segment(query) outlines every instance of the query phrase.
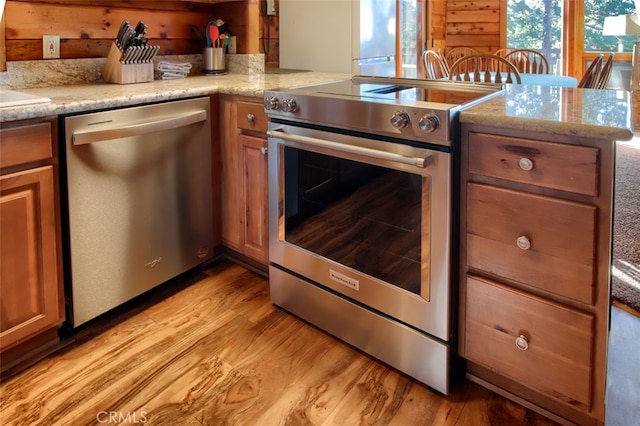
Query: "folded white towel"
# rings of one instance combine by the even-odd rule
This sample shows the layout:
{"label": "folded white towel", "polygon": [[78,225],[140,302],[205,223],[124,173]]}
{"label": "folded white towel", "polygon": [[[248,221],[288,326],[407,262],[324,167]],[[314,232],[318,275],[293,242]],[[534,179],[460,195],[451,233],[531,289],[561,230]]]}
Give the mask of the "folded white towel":
{"label": "folded white towel", "polygon": [[189,62],[181,62],[183,63],[178,62],[166,61],[159,61],[156,65],[156,69],[160,71],[183,72],[188,73],[192,66]]}
{"label": "folded white towel", "polygon": [[183,72],[161,71],[154,71],[154,75],[155,79],[160,80],[166,80],[184,78],[188,76],[188,71],[187,73]]}

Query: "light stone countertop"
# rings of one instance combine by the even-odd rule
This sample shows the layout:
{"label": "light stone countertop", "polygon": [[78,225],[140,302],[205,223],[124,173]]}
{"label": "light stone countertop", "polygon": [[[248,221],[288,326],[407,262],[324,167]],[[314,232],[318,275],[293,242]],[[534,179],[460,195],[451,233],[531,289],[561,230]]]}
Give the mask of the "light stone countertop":
{"label": "light stone countertop", "polygon": [[15,89],[19,92],[51,98],[50,103],[0,108],[0,121],[10,121],[112,108],[215,94],[231,94],[262,98],[264,90],[282,87],[289,87],[347,79],[351,75],[314,72],[301,72],[289,74],[230,74],[213,76],[201,75],[172,80],[155,80],[151,82],[120,85],[102,82],[26,89]]}
{"label": "light stone countertop", "polygon": [[[629,91],[576,89],[537,86],[507,85],[503,93],[461,111],[460,121],[466,123],[488,124],[526,131],[540,131],[571,136],[601,138],[625,141],[633,137]],[[213,94],[230,94],[262,98],[264,90],[348,79],[351,75],[314,72],[302,72],[289,74],[230,74],[215,76],[198,75],[176,80],[155,80],[151,82],[123,85],[100,82],[95,83],[25,89],[18,89],[22,92],[50,98],[52,103],[0,109],[0,121],[10,121],[120,107]]]}
{"label": "light stone countertop", "polygon": [[465,109],[460,116],[460,122],[491,125],[518,130],[544,132],[572,136],[598,138],[625,141],[633,138],[630,92],[619,90],[576,89],[555,87],[516,85],[506,85],[503,95],[493,97],[484,102]]}

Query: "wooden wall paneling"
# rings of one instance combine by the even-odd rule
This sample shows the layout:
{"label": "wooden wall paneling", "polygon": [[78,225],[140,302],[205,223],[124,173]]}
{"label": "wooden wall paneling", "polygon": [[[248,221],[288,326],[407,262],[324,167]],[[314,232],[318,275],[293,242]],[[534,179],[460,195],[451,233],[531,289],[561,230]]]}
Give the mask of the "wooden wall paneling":
{"label": "wooden wall paneling", "polygon": [[246,52],[243,53],[253,54],[260,53],[259,33],[260,23],[260,0],[246,0],[247,8],[245,18],[246,26]]}
{"label": "wooden wall paneling", "polygon": [[6,60],[6,53],[5,28],[5,17],[4,10],[2,10],[0,21],[0,72],[7,71]]}
{"label": "wooden wall paneling", "polygon": [[500,3],[505,2],[505,0],[485,0],[479,1],[457,0],[446,0],[447,4],[447,9],[453,11],[453,10],[465,12],[464,11],[470,12],[481,10],[495,10],[499,9]]}
{"label": "wooden wall paneling", "polygon": [[444,51],[446,47],[446,33],[447,29],[446,14],[446,2],[439,0],[430,0],[427,7],[428,19],[428,28],[427,47],[434,50],[440,50]]}
{"label": "wooden wall paneling", "polygon": [[501,9],[503,4],[502,0],[489,0],[473,2],[466,1],[446,0],[446,47],[465,46],[473,47],[481,51],[492,53],[500,47],[500,31]]}
{"label": "wooden wall paneling", "polygon": [[204,45],[204,40],[190,30],[189,25],[194,24],[204,32],[207,22],[212,18],[212,14],[199,12],[120,8],[88,5],[67,5],[26,2],[8,1],[6,5],[6,32],[7,60],[42,60],[42,34],[58,34],[61,39],[61,59],[96,57],[105,57],[122,21],[127,19],[134,27],[138,20],[144,21],[148,26],[149,44],[157,44],[161,46],[160,54],[190,54],[201,53],[201,49]]}
{"label": "wooden wall paneling", "polygon": [[[114,39],[100,39],[92,40],[72,39],[61,40],[61,59],[97,58],[107,56]],[[149,41],[149,45],[160,45],[159,55],[190,54],[201,54],[204,42],[199,39],[154,39]],[[42,40],[10,40],[6,42],[9,54],[8,60],[12,61],[35,60],[42,59]]]}
{"label": "wooden wall paneling", "polygon": [[265,67],[279,67],[279,16],[261,14],[260,17],[259,40],[260,44],[260,52],[265,54]]}
{"label": "wooden wall paneling", "polygon": [[8,2],[39,3],[66,5],[72,5],[119,8],[183,11],[205,12],[210,11],[212,6],[216,4],[231,1],[240,1],[238,0],[164,0],[159,1],[141,0],[8,0]]}
{"label": "wooden wall paneling", "polygon": [[135,10],[120,8],[111,8],[88,6],[50,5],[9,1],[6,6],[7,22],[7,36],[13,39],[26,39],[41,38],[43,34],[58,34],[62,38],[72,39],[77,38],[93,39],[114,38],[117,34],[120,25],[123,20],[128,20],[134,27],[138,20],[143,20],[148,26],[148,35],[150,39],[190,38],[195,36],[190,29],[189,24],[200,26],[204,29],[210,18],[205,14],[193,12],[163,11],[143,9]]}

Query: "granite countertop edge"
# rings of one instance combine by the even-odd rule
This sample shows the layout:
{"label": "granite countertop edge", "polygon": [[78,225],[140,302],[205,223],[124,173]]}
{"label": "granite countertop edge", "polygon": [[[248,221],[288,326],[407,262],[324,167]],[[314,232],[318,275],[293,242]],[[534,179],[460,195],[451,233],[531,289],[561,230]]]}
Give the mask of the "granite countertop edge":
{"label": "granite countertop edge", "polygon": [[462,110],[460,117],[462,123],[490,125],[517,130],[549,133],[568,136],[626,141],[633,138],[631,99],[629,92],[622,90],[605,90],[516,85],[508,85],[499,96],[492,96],[485,101]]}
{"label": "granite countertop edge", "polygon": [[461,122],[472,124],[478,124],[497,123],[499,119],[499,127],[509,129],[526,131],[543,132],[561,135],[590,138],[600,138],[624,141],[629,140],[633,138],[633,132],[631,127],[621,127],[593,124],[560,122],[546,121],[542,119],[515,117],[506,116],[501,114],[476,113],[469,111],[463,111],[461,115]]}
{"label": "granite countertop edge", "polygon": [[[460,115],[460,123],[494,124],[500,127],[526,131],[541,131],[572,136],[621,140],[629,140],[634,136],[631,121],[630,97],[629,92],[610,90],[570,89],[552,87],[509,85],[500,94],[491,96],[485,101],[463,109]],[[265,90],[335,81],[351,78],[347,74],[312,72],[302,72],[289,74],[230,74],[219,76],[194,76],[173,80],[156,80],[144,83],[126,84],[97,83],[23,89],[18,91],[50,98],[52,102],[0,109],[0,122],[4,122],[122,107],[215,94],[235,95],[262,98]]]}

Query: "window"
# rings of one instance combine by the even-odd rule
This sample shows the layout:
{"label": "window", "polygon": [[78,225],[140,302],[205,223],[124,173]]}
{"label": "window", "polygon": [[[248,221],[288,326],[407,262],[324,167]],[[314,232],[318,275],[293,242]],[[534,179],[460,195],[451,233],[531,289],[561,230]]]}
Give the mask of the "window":
{"label": "window", "polygon": [[[604,17],[617,15],[632,14],[636,11],[635,3],[640,4],[640,0],[508,0],[506,13],[507,31],[506,41],[508,47],[530,48],[542,51],[549,60],[554,73],[581,76],[588,61],[592,60],[598,51],[618,51],[618,38],[611,36],[602,36]],[[620,37],[625,52],[631,52],[633,44],[633,36]],[[630,54],[617,54],[616,61],[630,61]],[[584,25],[575,25],[571,23],[581,23]]]}
{"label": "window", "polygon": [[507,47],[513,47],[534,49],[542,52],[548,60],[552,73],[562,73],[561,63],[562,31],[562,1],[556,0],[508,0],[507,19]]}
{"label": "window", "polygon": [[[617,37],[613,36],[602,36],[604,18],[608,16],[625,15],[636,14],[634,0],[585,0],[584,19],[584,44],[583,48],[585,52],[602,51],[631,51],[633,47],[633,36],[627,36]],[[618,43],[621,43],[622,50],[618,49]]]}
{"label": "window", "polygon": [[420,3],[416,0],[399,0],[399,16],[401,60],[401,71],[400,76],[414,78],[418,77],[418,70],[417,63],[421,56],[421,22]]}

